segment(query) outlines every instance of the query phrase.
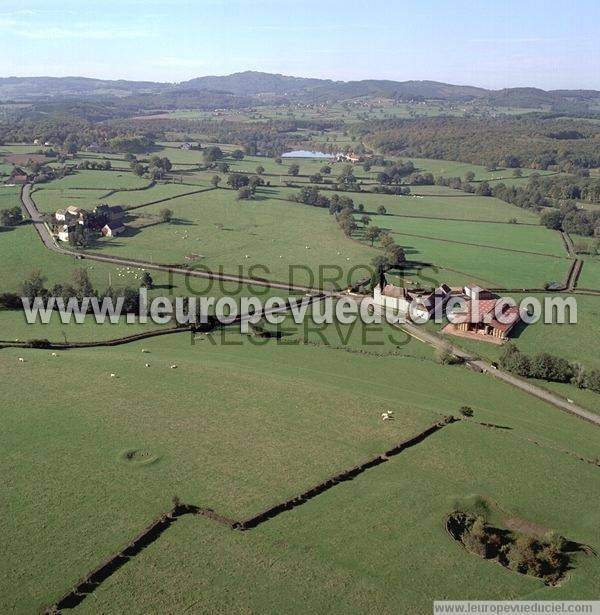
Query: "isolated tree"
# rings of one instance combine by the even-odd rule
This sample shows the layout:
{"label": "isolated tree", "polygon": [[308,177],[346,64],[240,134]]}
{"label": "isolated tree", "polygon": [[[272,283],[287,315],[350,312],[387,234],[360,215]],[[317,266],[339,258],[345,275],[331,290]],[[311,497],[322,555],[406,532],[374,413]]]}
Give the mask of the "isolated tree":
{"label": "isolated tree", "polygon": [[377,283],[382,273],[385,273],[389,268],[389,263],[385,256],[381,255],[377,255],[372,259],[371,263],[374,269],[374,273],[373,280]]}
{"label": "isolated tree", "polygon": [[87,270],[83,268],[78,268],[73,271],[72,276],[73,285],[77,298],[81,300],[84,297],[90,297],[94,296],[95,292]]}
{"label": "isolated tree", "polygon": [[164,223],[169,223],[172,219],[173,215],[173,211],[171,209],[165,208],[160,210],[159,215],[159,220]]}
{"label": "isolated tree", "polygon": [[223,153],[220,147],[216,146],[211,146],[206,148],[203,152],[203,159],[206,164],[210,164],[214,162],[223,158]]}
{"label": "isolated tree", "polygon": [[261,175],[264,174],[265,170],[265,169],[262,165],[258,165],[255,170],[255,171],[257,175]]}
{"label": "isolated tree", "polygon": [[33,299],[38,296],[43,296],[47,293],[45,286],[46,278],[42,274],[40,270],[32,270],[22,284],[20,290],[20,295],[23,297],[27,297]]}
{"label": "isolated tree", "polygon": [[323,166],[322,166],[319,172],[322,174],[326,174],[327,175],[331,174],[331,168],[329,165],[325,165]]}
{"label": "isolated tree", "polygon": [[219,175],[213,175],[210,181],[212,185],[216,188],[217,188],[222,179]]}
{"label": "isolated tree", "polygon": [[363,214],[360,219],[364,227],[368,226],[371,220],[370,216],[366,214]]}
{"label": "isolated tree", "polygon": [[437,348],[435,353],[436,359],[440,364],[446,365],[450,365],[457,362],[457,358],[452,351],[450,346],[447,344],[443,344]]}
{"label": "isolated tree", "polygon": [[146,167],[142,164],[138,162],[134,163],[132,163],[132,169],[135,175],[141,176],[145,173],[146,169]]}
{"label": "isolated tree", "polygon": [[364,238],[371,243],[371,246],[373,246],[375,241],[377,240],[381,233],[381,229],[376,226],[369,226],[365,231]]}
{"label": "isolated tree", "polygon": [[235,149],[230,155],[230,157],[234,159],[239,161],[243,159],[244,157],[244,152],[239,149]]}
{"label": "isolated tree", "polygon": [[475,173],[472,171],[468,171],[465,175],[465,181],[468,183],[472,182],[475,178]]}
{"label": "isolated tree", "polygon": [[295,164],[291,164],[288,168],[288,174],[292,176],[298,176],[299,172],[300,172],[300,168],[298,164],[294,163]]}
{"label": "isolated tree", "polygon": [[228,173],[230,169],[230,165],[225,162],[221,162],[216,165],[217,170],[222,173]]}
{"label": "isolated tree", "polygon": [[145,271],[147,272],[142,273],[140,285],[148,289],[152,289],[153,287],[153,281],[152,277],[149,272]]}
{"label": "isolated tree", "polygon": [[250,180],[247,175],[242,174],[238,173],[231,173],[227,179],[227,183],[231,188],[236,189],[243,187],[248,185]]}
{"label": "isolated tree", "polygon": [[381,215],[385,215],[387,212],[386,208],[382,205],[379,205],[377,209],[377,214]]}
{"label": "isolated tree", "polygon": [[78,151],[79,145],[77,136],[73,134],[69,134],[66,138],[64,142],[64,148],[68,154],[74,154]]}
{"label": "isolated tree", "polygon": [[395,243],[394,239],[388,231],[382,230],[378,238],[380,244],[384,249]]}
{"label": "isolated tree", "polygon": [[341,171],[337,177],[339,183],[344,184],[352,184],[356,182],[356,179],[353,173],[353,167],[351,164],[347,164],[342,167]]}
{"label": "isolated tree", "polygon": [[386,247],[385,251],[385,255],[388,260],[391,267],[397,267],[404,263],[406,259],[404,249],[400,246],[394,243],[393,243]]}
{"label": "isolated tree", "polygon": [[600,370],[592,370],[587,374],[585,383],[587,388],[600,394]]}
{"label": "isolated tree", "polygon": [[23,221],[23,217],[21,209],[19,206],[16,206],[11,208],[5,209],[0,212],[0,226],[14,226],[18,225]]}
{"label": "isolated tree", "polygon": [[254,194],[256,190],[259,186],[263,186],[265,182],[264,181],[261,177],[255,175],[249,178],[249,181],[248,185]]}

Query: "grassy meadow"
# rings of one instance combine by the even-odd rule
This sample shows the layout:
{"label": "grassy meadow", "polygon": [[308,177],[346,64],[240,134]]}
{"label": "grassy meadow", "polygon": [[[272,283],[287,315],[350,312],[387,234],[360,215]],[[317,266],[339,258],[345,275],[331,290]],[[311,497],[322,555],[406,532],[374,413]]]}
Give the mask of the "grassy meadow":
{"label": "grassy meadow", "polygon": [[[366,276],[364,267],[349,274],[353,267],[368,265],[377,251],[369,246],[348,240],[326,210],[269,198],[269,189],[261,190],[257,199],[250,201],[237,201],[235,191],[219,189],[181,197],[171,201],[167,205],[173,212],[173,220],[170,224],[158,223],[158,215],[164,204],[150,205],[133,213],[126,232],[117,238],[96,240],[91,249],[120,257],[130,257],[155,263],[178,264],[186,263],[215,271],[221,268],[226,272],[283,281],[292,281],[296,284],[318,286],[319,266],[340,267],[344,274],[342,286],[347,284],[348,274],[354,279]],[[290,274],[290,266],[295,268]]]}
{"label": "grassy meadow", "polygon": [[[546,591],[542,585],[463,553],[448,537],[441,524],[456,499],[475,493],[491,498],[505,509],[589,544],[599,542],[597,513],[579,501],[599,484],[594,468],[555,451],[565,447],[583,456],[598,455],[597,439],[586,424],[501,383],[459,367],[440,366],[428,358],[367,356],[333,349],[270,342],[258,346],[233,333],[214,344],[209,335],[192,345],[186,336],[169,336],[123,347],[64,351],[57,358],[42,350],[4,349],[0,360],[6,383],[35,374],[38,386],[19,390],[5,386],[2,474],[9,505],[2,524],[9,564],[2,581],[3,610],[33,610],[51,601],[82,574],[125,543],[154,516],[169,507],[172,494],[237,518],[252,514],[378,452],[465,404],[473,406],[476,420],[510,426],[510,431],[491,430],[470,422],[450,426],[413,449],[246,534],[235,534],[192,520],[176,524],[152,547],[123,567],[83,604],[80,610],[135,607],[151,599],[168,608],[174,590],[178,607],[196,600],[220,610],[238,610],[260,598],[251,587],[268,583],[269,571],[251,564],[254,558],[277,558],[282,583],[264,596],[266,612],[277,612],[279,603],[292,602],[312,576],[323,579],[324,566],[345,583],[327,584],[310,598],[325,608],[341,591],[354,611],[367,599],[361,591],[345,594],[346,583],[369,583],[383,610],[390,610],[400,591],[414,613],[429,600],[428,586],[437,578],[442,595],[517,596]],[[152,577],[166,566],[177,571],[189,547],[195,554],[166,594],[136,587],[139,565]],[[228,570],[237,561],[226,581],[244,583],[244,591],[229,598],[194,594],[211,581],[213,570]],[[599,564],[592,558],[579,562],[568,583],[584,589]],[[457,569],[457,558],[477,579],[475,587],[443,572]],[[394,581],[407,566],[420,572],[410,590]],[[137,464],[122,459],[124,450],[143,450],[153,463]],[[92,386],[68,387],[61,376],[67,371],[71,381],[87,380]],[[379,412],[393,408],[397,419],[383,424]],[[182,589],[188,574],[197,577],[200,587]],[[218,539],[222,548],[206,551],[199,545]],[[298,566],[313,571],[298,578],[293,572]],[[562,506],[549,506],[545,499],[561,497]],[[555,486],[551,492],[545,487],[549,471]],[[525,464],[529,469],[526,477],[516,471]],[[246,553],[239,561],[234,555],[240,547]],[[522,479],[506,481],[506,474]]]}

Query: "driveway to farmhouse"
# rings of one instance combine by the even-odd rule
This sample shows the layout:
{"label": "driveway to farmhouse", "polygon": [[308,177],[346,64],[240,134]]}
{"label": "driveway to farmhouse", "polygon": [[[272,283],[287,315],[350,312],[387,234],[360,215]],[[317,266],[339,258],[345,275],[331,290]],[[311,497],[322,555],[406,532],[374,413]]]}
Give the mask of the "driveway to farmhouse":
{"label": "driveway to farmhouse", "polygon": [[[322,296],[337,294],[323,292],[316,289],[282,283],[208,272],[191,270],[185,268],[173,267],[101,255],[82,253],[61,247],[55,241],[31,197],[32,184],[25,184],[22,190],[21,197],[23,209],[29,215],[40,238],[48,249],[71,257],[82,257],[87,259],[168,272],[196,277],[243,283],[314,294],[318,293]],[[507,383],[574,415],[600,426],[600,416],[509,373],[496,368],[490,363],[473,357],[456,347],[423,329],[407,322],[395,325],[413,337],[436,348],[449,347],[454,354],[464,360],[466,364]]]}
{"label": "driveway to farmhouse", "polygon": [[472,357],[467,353],[437,336],[426,331],[421,327],[416,326],[407,322],[407,323],[395,325],[403,330],[414,338],[438,348],[449,347],[452,353],[464,360],[466,364],[480,370],[485,374],[490,375],[545,401],[561,409],[600,426],[600,416],[582,407],[568,401],[542,388],[532,384],[527,381],[495,367],[489,362]]}

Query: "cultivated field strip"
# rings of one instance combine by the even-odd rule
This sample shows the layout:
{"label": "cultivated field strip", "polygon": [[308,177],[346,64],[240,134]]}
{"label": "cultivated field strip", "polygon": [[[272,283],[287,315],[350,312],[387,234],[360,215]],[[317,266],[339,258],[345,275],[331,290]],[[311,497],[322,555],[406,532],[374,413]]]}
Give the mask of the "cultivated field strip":
{"label": "cultivated field strip", "polygon": [[332,476],[297,495],[283,502],[274,505],[251,517],[239,521],[220,514],[212,509],[191,504],[183,504],[175,497],[172,508],[160,515],[152,521],[119,551],[105,560],[78,580],[74,586],[62,595],[43,612],[47,615],[51,615],[76,607],[101,584],[131,559],[140,553],[148,546],[153,543],[175,522],[181,517],[188,514],[197,514],[234,530],[245,531],[252,529],[283,513],[299,506],[341,483],[355,478],[369,469],[384,463],[394,456],[420,443],[443,428],[461,420],[449,414],[417,434],[401,442],[382,453],[356,466],[347,469]]}

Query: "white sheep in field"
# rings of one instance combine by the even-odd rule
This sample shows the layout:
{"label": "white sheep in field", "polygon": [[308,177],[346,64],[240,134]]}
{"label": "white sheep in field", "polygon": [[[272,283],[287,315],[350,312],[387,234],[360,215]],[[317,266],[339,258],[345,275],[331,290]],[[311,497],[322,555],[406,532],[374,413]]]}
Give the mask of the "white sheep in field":
{"label": "white sheep in field", "polygon": [[388,412],[383,412],[381,415],[382,421],[391,420],[394,418],[393,415],[393,411],[386,411]]}
{"label": "white sheep in field", "polygon": [[116,376],[116,374],[115,373],[111,373],[110,376],[111,378],[115,378]]}
{"label": "white sheep in field", "polygon": [[57,353],[56,352],[52,352],[51,355],[53,357],[57,357]]}
{"label": "white sheep in field", "polygon": [[145,367],[147,368],[151,366],[150,365],[149,363],[145,363]]}
{"label": "white sheep in field", "polygon": [[177,368],[177,364],[171,364],[170,367],[170,369],[175,369]]}
{"label": "white sheep in field", "polygon": [[24,362],[24,358],[23,357],[19,357],[18,360],[18,361],[22,363]]}

